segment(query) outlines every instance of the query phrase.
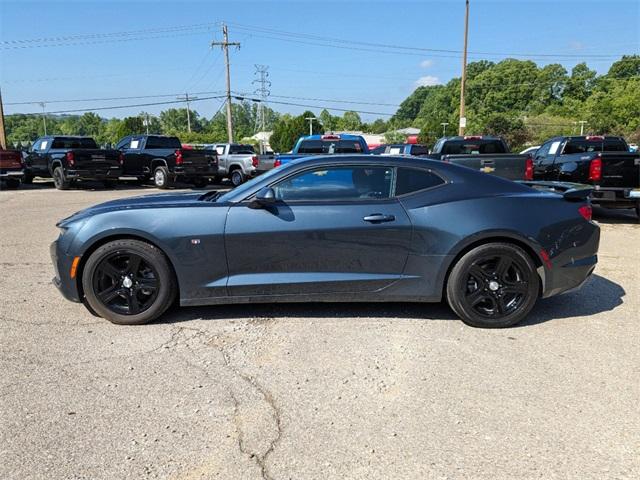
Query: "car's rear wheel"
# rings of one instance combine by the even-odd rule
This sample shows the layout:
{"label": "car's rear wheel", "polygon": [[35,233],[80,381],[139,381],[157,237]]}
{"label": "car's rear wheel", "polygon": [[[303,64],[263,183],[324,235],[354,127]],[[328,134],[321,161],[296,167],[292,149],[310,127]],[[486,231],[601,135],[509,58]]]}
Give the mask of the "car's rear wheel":
{"label": "car's rear wheel", "polygon": [[450,274],[447,285],[447,299],[450,306],[463,322],[471,326],[485,328],[499,328],[512,326],[524,319],[536,303],[540,287],[535,265],[529,255],[518,246],[506,243],[489,243],[475,248],[464,255],[454,266]]}
{"label": "car's rear wheel", "polygon": [[170,178],[169,172],[167,168],[168,167],[160,166],[154,170],[154,174],[153,178],[154,184],[157,188],[164,189],[169,188],[171,183]]}
{"label": "car's rear wheel", "polygon": [[55,188],[59,190],[66,190],[70,188],[71,183],[66,177],[62,168],[63,167],[56,167],[53,172],[53,179]]}
{"label": "car's rear wheel", "polygon": [[110,242],[100,247],[89,257],[83,270],[82,283],[86,299],[91,309],[100,316],[116,324],[135,325],[147,323],[154,320],[164,313],[172,303],[176,292],[176,284],[174,274],[166,257],[159,249],[145,242],[135,240],[125,239]]}

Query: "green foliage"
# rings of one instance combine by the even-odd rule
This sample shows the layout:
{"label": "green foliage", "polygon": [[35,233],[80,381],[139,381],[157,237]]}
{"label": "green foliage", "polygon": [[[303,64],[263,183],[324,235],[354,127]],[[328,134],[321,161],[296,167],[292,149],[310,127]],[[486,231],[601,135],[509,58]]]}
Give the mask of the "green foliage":
{"label": "green foliage", "polygon": [[406,136],[403,134],[399,132],[395,131],[389,131],[384,134],[384,139],[385,143],[389,144],[396,143],[404,143],[406,140]]}
{"label": "green foliage", "polygon": [[[269,142],[274,152],[288,152],[294,147],[295,143],[299,137],[309,134],[309,121],[305,119],[308,117],[316,117],[311,111],[306,111],[297,117],[292,117],[288,115],[283,115],[275,125]],[[315,134],[323,133],[324,129],[320,122],[314,121],[312,125],[312,132]]]}
{"label": "green foliage", "polygon": [[512,150],[518,150],[525,144],[529,137],[528,132],[522,119],[511,115],[500,113],[489,114],[485,121],[484,133],[491,135],[495,135],[503,137]]}
{"label": "green foliage", "polygon": [[116,129],[116,135],[117,139],[130,135],[141,134],[145,132],[145,130],[142,119],[139,117],[125,117],[119,124]]}
{"label": "green foliage", "polygon": [[608,77],[619,79],[628,79],[628,78],[640,76],[640,55],[624,55],[621,60],[614,62],[610,68],[607,74]]}

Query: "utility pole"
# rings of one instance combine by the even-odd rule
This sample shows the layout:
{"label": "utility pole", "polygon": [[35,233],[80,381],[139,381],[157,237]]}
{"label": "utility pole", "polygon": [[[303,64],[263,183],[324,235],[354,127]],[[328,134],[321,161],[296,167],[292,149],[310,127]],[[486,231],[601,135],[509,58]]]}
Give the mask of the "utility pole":
{"label": "utility pole", "polygon": [[2,100],[1,94],[1,90],[0,92],[0,149],[4,149],[3,150],[7,148],[5,128],[4,116]]}
{"label": "utility pole", "polygon": [[584,125],[589,122],[582,120],[582,121],[578,121],[578,122],[580,125],[580,136],[583,136],[584,132]]}
{"label": "utility pole", "polygon": [[47,135],[47,131],[46,118],[45,109],[46,105],[45,102],[39,102],[38,104],[41,106],[43,114],[42,115],[44,127],[44,133],[45,137]]}
{"label": "utility pole", "polygon": [[229,46],[234,46],[240,48],[240,42],[228,42],[228,30],[226,24],[222,23],[223,38],[223,42],[217,42],[215,41],[211,43],[212,47],[220,45],[223,49],[225,54],[226,74],[226,78],[227,98],[226,102],[227,118],[228,142],[233,144],[233,124],[232,119],[231,96],[231,90],[230,69],[228,49]]}
{"label": "utility pole", "polygon": [[199,98],[197,97],[189,97],[189,93],[185,93],[184,96],[177,97],[178,100],[186,101],[187,116],[188,132],[191,132],[190,111],[190,101],[196,100]]}
{"label": "utility pole", "polygon": [[441,124],[443,127],[443,137],[447,136],[446,135],[446,127],[450,124],[447,122],[442,122]]}
{"label": "utility pole", "polygon": [[318,120],[314,117],[304,117],[306,118],[304,119],[309,121],[309,135],[313,135],[312,127],[313,125],[313,121],[317,121]]}
{"label": "utility pole", "polygon": [[146,128],[146,134],[149,135],[149,128],[150,124],[149,117],[148,113],[145,113],[145,116],[143,120],[143,123]]}
{"label": "utility pole", "polygon": [[466,78],[467,56],[468,32],[469,3],[469,0],[466,0],[464,40],[462,67],[460,103],[459,135],[463,135],[466,127],[465,106],[465,88]]}

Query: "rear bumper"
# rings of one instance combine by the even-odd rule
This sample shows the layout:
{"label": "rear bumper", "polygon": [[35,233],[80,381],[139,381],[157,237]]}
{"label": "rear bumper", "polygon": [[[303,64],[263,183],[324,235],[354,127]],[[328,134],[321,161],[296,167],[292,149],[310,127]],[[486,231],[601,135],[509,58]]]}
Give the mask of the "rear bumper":
{"label": "rear bumper", "polygon": [[4,180],[7,179],[12,179],[21,180],[24,176],[24,170],[21,169],[17,170],[10,170],[0,169],[0,179]]}
{"label": "rear bumper", "polygon": [[111,179],[116,180],[121,176],[123,171],[121,167],[109,167],[109,168],[90,170],[83,169],[71,170],[67,170],[65,173],[66,178],[72,180],[76,179],[99,180]]}
{"label": "rear bumper", "polygon": [[196,177],[213,178],[218,176],[218,165],[206,165],[204,166],[176,166],[173,173],[175,176],[182,177]]}
{"label": "rear bumper", "polygon": [[74,258],[66,255],[59,246],[59,241],[57,240],[50,245],[50,253],[55,272],[55,276],[52,280],[53,284],[58,288],[63,297],[70,301],[81,303],[80,295],[77,287],[77,283],[76,279],[71,279],[70,274],[71,266]]}
{"label": "rear bumper", "polygon": [[616,208],[630,208],[639,203],[640,203],[640,188],[624,188],[600,187],[596,186],[592,193],[590,198],[593,204],[605,207]]}

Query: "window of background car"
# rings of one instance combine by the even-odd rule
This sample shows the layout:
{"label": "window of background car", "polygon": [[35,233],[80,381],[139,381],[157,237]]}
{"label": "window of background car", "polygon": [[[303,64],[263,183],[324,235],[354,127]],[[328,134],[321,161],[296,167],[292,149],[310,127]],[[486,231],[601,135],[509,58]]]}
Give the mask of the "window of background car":
{"label": "window of background car", "polygon": [[416,156],[421,155],[425,155],[429,154],[429,151],[427,147],[423,145],[414,145],[411,149],[411,154]]}
{"label": "window of background car", "polygon": [[252,145],[230,145],[229,153],[232,154],[246,154],[251,155],[255,154],[255,151]]}
{"label": "window of background car", "polygon": [[446,154],[483,154],[504,153],[505,150],[501,141],[497,140],[479,140],[454,140],[446,142],[444,149],[441,153]]}
{"label": "window of background car", "polygon": [[159,137],[149,136],[147,140],[145,147],[147,149],[180,149],[181,145],[180,140],[176,137]]}
{"label": "window of background car", "polygon": [[355,166],[351,167],[324,167],[305,172],[285,180],[275,185],[274,189],[277,200],[289,201],[294,200],[319,201],[369,199],[381,199],[390,198],[393,169],[389,167],[367,166]]}
{"label": "window of background car", "polygon": [[85,138],[63,137],[55,137],[52,143],[51,148],[56,149],[69,149],[73,148],[92,149],[98,149],[97,145],[92,138]]}
{"label": "window of background car", "polygon": [[437,175],[429,171],[420,169],[400,167],[397,170],[395,195],[398,196],[407,194],[434,187],[446,183],[443,179]]}
{"label": "window of background car", "polygon": [[128,149],[131,143],[131,137],[129,137],[125,139],[120,141],[116,146],[115,148],[119,150],[121,150]]}
{"label": "window of background car", "polygon": [[362,148],[359,142],[356,140],[305,140],[300,143],[298,150],[298,154],[334,154],[357,153],[362,153]]}
{"label": "window of background car", "polygon": [[542,164],[551,163],[549,160],[553,161],[554,155],[549,155],[550,148],[553,142],[547,142],[540,147],[536,152],[535,161],[542,163]]}
{"label": "window of background car", "polygon": [[32,146],[31,149],[32,152],[37,152],[39,151],[41,146],[42,140],[39,139],[35,141]]}

